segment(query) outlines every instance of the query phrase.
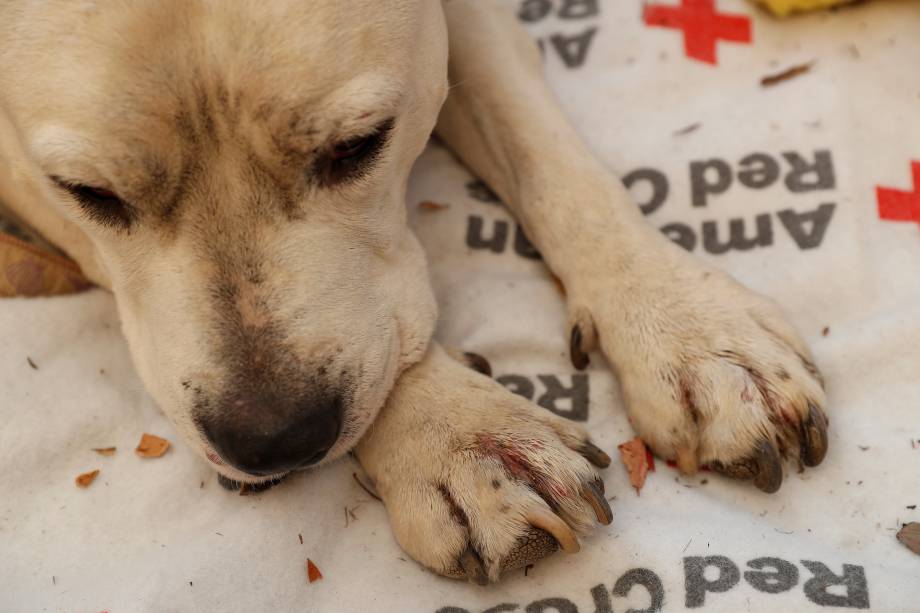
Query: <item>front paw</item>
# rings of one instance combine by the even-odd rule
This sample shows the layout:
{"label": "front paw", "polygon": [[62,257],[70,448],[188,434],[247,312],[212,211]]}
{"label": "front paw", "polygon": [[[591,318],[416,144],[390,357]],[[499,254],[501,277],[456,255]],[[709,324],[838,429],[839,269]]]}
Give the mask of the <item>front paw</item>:
{"label": "front paw", "polygon": [[576,367],[586,367],[589,351],[598,343],[619,375],[632,425],[656,454],[675,461],[682,472],[693,473],[703,464],[732,477],[751,480],[761,491],[776,492],[783,481],[783,458],[814,467],[824,459],[828,445],[823,381],[804,342],[771,301],[744,288],[727,275],[686,257],[677,256],[629,273],[615,283],[595,274],[579,279],[570,295],[572,317],[571,356]]}
{"label": "front paw", "polygon": [[444,576],[463,577],[481,584],[497,580],[502,572],[526,566],[560,549],[571,553],[579,550],[578,536],[588,533],[596,519],[606,525],[613,517],[604,495],[604,486],[586,459],[605,467],[610,458],[590,443],[581,429],[531,404],[486,377],[454,362],[439,347],[433,347],[424,361],[404,374],[374,425],[355,451],[385,502],[397,540],[410,555],[425,566]]}

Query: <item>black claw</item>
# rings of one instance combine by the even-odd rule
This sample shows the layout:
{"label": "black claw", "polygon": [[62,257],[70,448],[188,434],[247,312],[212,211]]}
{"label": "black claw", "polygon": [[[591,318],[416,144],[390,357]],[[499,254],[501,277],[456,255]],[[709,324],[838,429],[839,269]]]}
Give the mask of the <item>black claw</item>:
{"label": "black claw", "polygon": [[489,581],[488,576],[479,557],[470,544],[461,555],[459,559],[459,564],[464,570],[469,581],[476,584],[483,586],[487,585]]}
{"label": "black claw", "polygon": [[598,522],[604,525],[608,525],[612,522],[613,514],[608,502],[604,496],[605,488],[603,481],[596,478],[593,482],[585,484],[582,495],[591,506],[595,513]]}
{"label": "black claw", "polygon": [[218,472],[218,483],[225,489],[232,492],[239,492],[240,495],[248,495],[261,493],[282,482],[286,475],[267,481],[255,484],[242,482],[231,479]]}
{"label": "black claw", "polygon": [[586,441],[578,451],[586,459],[592,464],[600,468],[607,468],[611,462],[611,457],[601,449],[589,441]]}
{"label": "black claw", "polygon": [[815,405],[810,404],[807,418],[803,421],[803,434],[801,444],[801,454],[802,460],[806,466],[813,467],[819,465],[823,460],[826,454],[828,446],[827,428],[828,424],[825,416]]}
{"label": "black claw", "polygon": [[570,356],[573,366],[578,370],[583,370],[589,365],[590,361],[589,356],[582,350],[582,332],[579,324],[576,323],[572,329],[570,339]]}
{"label": "black claw", "polygon": [[779,490],[783,480],[782,460],[776,447],[769,440],[761,440],[756,449],[754,458],[758,468],[758,472],[754,478],[754,484],[757,488],[766,493],[773,493]]}
{"label": "black claw", "polygon": [[492,369],[488,360],[479,354],[471,352],[465,352],[464,355],[467,365],[474,370],[486,376],[491,377],[492,375]]}
{"label": "black claw", "polygon": [[780,488],[783,478],[782,461],[779,453],[775,446],[768,440],[762,439],[757,445],[754,452],[750,457],[727,465],[717,461],[710,462],[709,467],[719,473],[735,479],[746,480],[753,479],[755,487],[766,493],[774,493]]}

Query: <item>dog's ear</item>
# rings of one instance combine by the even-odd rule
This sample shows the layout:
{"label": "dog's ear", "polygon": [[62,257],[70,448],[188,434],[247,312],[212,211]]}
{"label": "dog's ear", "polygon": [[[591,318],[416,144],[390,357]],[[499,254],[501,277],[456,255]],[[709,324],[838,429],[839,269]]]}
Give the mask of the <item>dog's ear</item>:
{"label": "dog's ear", "polygon": [[96,259],[93,244],[81,229],[57,209],[49,181],[29,154],[12,116],[0,100],[0,215],[7,218],[14,223],[38,235],[43,240],[63,250],[79,264],[85,276],[95,283],[104,287],[110,287],[108,277]]}

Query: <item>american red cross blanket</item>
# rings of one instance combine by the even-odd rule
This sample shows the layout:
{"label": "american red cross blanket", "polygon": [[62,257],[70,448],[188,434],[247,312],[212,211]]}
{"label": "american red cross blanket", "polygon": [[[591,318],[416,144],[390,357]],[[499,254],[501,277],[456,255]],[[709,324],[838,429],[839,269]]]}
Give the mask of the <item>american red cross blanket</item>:
{"label": "american red cross blanket", "polygon": [[[407,207],[428,254],[441,312],[437,335],[442,343],[486,355],[500,383],[549,410],[585,425],[616,462],[603,472],[614,521],[585,540],[578,555],[558,554],[487,589],[434,576],[408,559],[392,537],[384,508],[355,482],[361,470],[350,458],[291,479],[260,496],[241,496],[221,490],[211,469],[184,447],[134,375],[111,296],[100,290],[53,298],[14,298],[0,301],[0,550],[0,611],[23,611],[357,611],[609,613],[631,611],[830,611],[862,609],[889,613],[920,611],[920,558],[895,538],[904,523],[920,521],[920,95],[920,2],[883,0],[780,22],[743,0],[513,0],[514,9],[541,47],[549,80],[568,113],[597,155],[622,177],[649,222],[678,244],[780,302],[811,346],[829,385],[830,451],[821,467],[788,477],[775,496],[706,472],[687,479],[660,461],[638,495],[615,456],[617,445],[632,438],[615,378],[599,358],[584,372],[574,371],[567,357],[564,303],[556,284],[520,227],[492,193],[436,142],[422,155],[412,178]],[[141,458],[132,451],[144,431],[175,442],[161,458]],[[76,487],[75,476],[99,469],[89,487]],[[91,449],[117,447],[110,456]]]}

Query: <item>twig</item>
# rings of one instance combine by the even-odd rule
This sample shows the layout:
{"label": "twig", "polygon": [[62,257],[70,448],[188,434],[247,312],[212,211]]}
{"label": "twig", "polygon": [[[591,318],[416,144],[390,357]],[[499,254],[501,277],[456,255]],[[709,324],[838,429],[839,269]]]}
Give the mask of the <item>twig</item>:
{"label": "twig", "polygon": [[673,132],[673,136],[678,136],[690,134],[700,128],[703,125],[699,122],[689,125]]}
{"label": "twig", "polygon": [[763,77],[760,83],[762,87],[769,87],[796,77],[806,73],[810,71],[815,62],[811,61],[806,63],[793,66],[781,72]]}

